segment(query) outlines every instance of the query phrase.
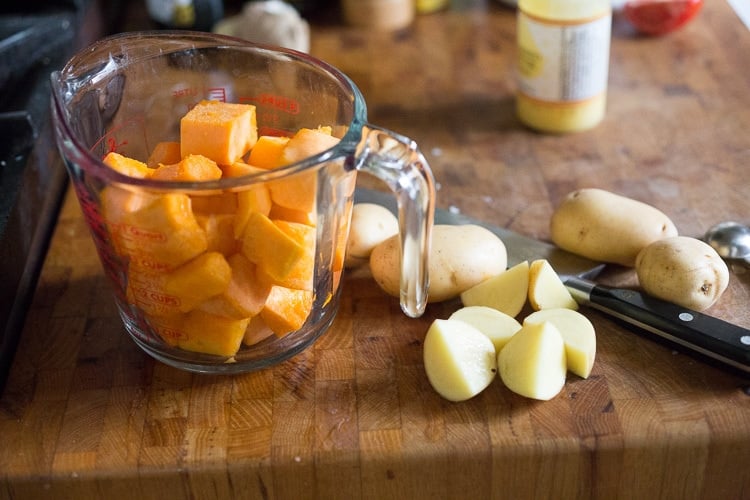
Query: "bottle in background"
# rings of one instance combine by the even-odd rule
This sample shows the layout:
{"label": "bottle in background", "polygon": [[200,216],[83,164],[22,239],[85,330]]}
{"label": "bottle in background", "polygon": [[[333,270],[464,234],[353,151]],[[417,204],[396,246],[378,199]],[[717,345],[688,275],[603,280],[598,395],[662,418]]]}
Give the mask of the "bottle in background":
{"label": "bottle in background", "polygon": [[518,76],[517,112],[521,121],[529,127],[543,132],[560,133],[581,131],[595,127],[605,115],[611,31],[611,0],[519,0],[517,12]]}
{"label": "bottle in background", "polygon": [[150,17],[159,27],[171,29],[186,29],[202,31],[211,31],[212,27],[224,16],[223,0],[146,0],[146,6]]}

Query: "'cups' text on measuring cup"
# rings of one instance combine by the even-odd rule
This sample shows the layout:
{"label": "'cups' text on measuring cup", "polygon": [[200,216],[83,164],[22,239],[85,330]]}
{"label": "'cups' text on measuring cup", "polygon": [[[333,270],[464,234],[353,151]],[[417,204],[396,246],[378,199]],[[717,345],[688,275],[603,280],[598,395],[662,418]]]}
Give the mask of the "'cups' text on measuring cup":
{"label": "'cups' text on measuring cup", "polygon": [[[434,206],[434,183],[429,166],[412,140],[367,123],[365,102],[357,87],[338,70],[307,55],[207,33],[179,32],[126,33],[101,40],[74,56],[61,71],[52,74],[52,108],[56,139],[127,331],[139,346],[158,360],[190,371],[237,372],[259,369],[285,360],[307,347],[327,329],[336,314],[357,171],[372,173],[390,187],[398,201],[402,250],[401,307],[409,317],[421,316],[427,301],[427,261]],[[280,152],[293,160],[277,168],[258,168],[248,158],[254,151],[213,159],[196,145],[203,141],[212,152],[217,143],[252,122],[252,140],[259,149],[260,138],[281,138]],[[239,104],[232,131],[214,119],[199,116],[187,124],[186,115],[212,103]],[[197,157],[218,175],[197,180],[175,173]],[[147,161],[156,155],[171,173],[158,179]],[[127,169],[146,169],[142,175],[129,175]],[[325,144],[319,150],[308,144]]]}

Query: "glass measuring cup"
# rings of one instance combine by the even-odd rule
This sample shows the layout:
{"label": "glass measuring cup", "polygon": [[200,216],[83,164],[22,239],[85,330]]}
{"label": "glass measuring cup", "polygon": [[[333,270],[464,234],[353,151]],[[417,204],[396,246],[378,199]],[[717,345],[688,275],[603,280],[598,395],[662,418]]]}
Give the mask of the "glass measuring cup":
{"label": "glass measuring cup", "polygon": [[[160,31],[127,33],[106,38],[73,56],[63,69],[51,75],[53,121],[57,143],[95,243],[104,271],[113,285],[115,299],[127,332],[142,349],[162,362],[191,371],[236,372],[260,369],[285,360],[307,347],[329,327],[338,309],[343,261],[357,171],[371,173],[390,187],[398,201],[402,252],[401,307],[409,317],[421,316],[427,302],[427,261],[435,198],[433,174],[413,140],[367,123],[365,101],[353,82],[338,70],[307,55],[283,49],[255,45],[242,40],[205,33]],[[158,180],[128,176],[105,165],[101,159],[112,152],[145,162],[160,141],[180,141],[180,119],[199,102],[207,100],[255,105],[258,135],[292,136],[302,128],[325,129],[339,141],[330,148],[280,168],[197,182]],[[291,283],[268,270],[271,265],[252,249],[260,236],[246,223],[249,216],[277,233],[282,221],[305,235],[298,260],[290,267],[303,269],[304,280]],[[291,191],[286,186],[307,187],[313,201],[308,212],[284,208],[272,193]],[[246,206],[260,194],[271,203]],[[267,259],[274,259],[277,247],[270,244]],[[229,232],[217,230],[228,219]],[[309,256],[309,266],[302,265],[302,255]]]}

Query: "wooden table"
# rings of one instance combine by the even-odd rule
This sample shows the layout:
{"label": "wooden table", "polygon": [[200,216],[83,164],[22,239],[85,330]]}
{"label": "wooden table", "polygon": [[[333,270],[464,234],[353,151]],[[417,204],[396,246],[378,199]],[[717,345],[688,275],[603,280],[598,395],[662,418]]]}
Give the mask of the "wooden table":
{"label": "wooden table", "polygon": [[[597,363],[589,380],[570,376],[563,393],[547,403],[512,395],[498,380],[475,399],[457,404],[442,400],[429,386],[422,363],[421,342],[431,320],[448,316],[457,303],[432,304],[423,319],[406,319],[394,299],[384,295],[363,270],[346,276],[340,313],[329,332],[307,351],[275,368],[239,376],[206,376],[177,371],[147,357],[124,333],[76,201],[67,197],[0,407],[0,498],[155,498],[371,498],[591,498],[750,499],[750,381],[673,350],[591,310],[585,311],[598,331]],[[429,158],[439,183],[439,203],[531,236],[545,238],[552,208],[570,189],[598,186],[656,205],[671,216],[682,234],[700,236],[714,222],[726,219],[750,220],[750,34],[724,0],[707,1],[699,18],[678,32],[659,38],[639,38],[620,20],[614,21],[608,111],[604,122],[591,132],[560,136],[539,135],[523,128],[514,115],[515,14],[495,2],[459,2],[450,10],[418,18],[410,29],[393,34],[370,34],[327,23],[313,25],[312,53],[341,68],[360,86],[369,104],[371,121],[415,138]],[[710,313],[750,328],[750,271],[733,265],[730,288]],[[626,283],[633,275],[614,269],[604,279]]]}

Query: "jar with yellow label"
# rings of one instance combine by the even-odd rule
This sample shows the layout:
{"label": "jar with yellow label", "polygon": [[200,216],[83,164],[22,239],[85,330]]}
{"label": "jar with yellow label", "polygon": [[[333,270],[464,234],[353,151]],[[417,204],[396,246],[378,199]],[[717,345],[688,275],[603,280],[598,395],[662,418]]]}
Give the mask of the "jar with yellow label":
{"label": "jar with yellow label", "polygon": [[521,121],[530,127],[543,132],[560,133],[580,131],[592,128],[601,122],[605,115],[611,31],[611,0],[519,0],[517,13],[518,73],[517,113]]}

